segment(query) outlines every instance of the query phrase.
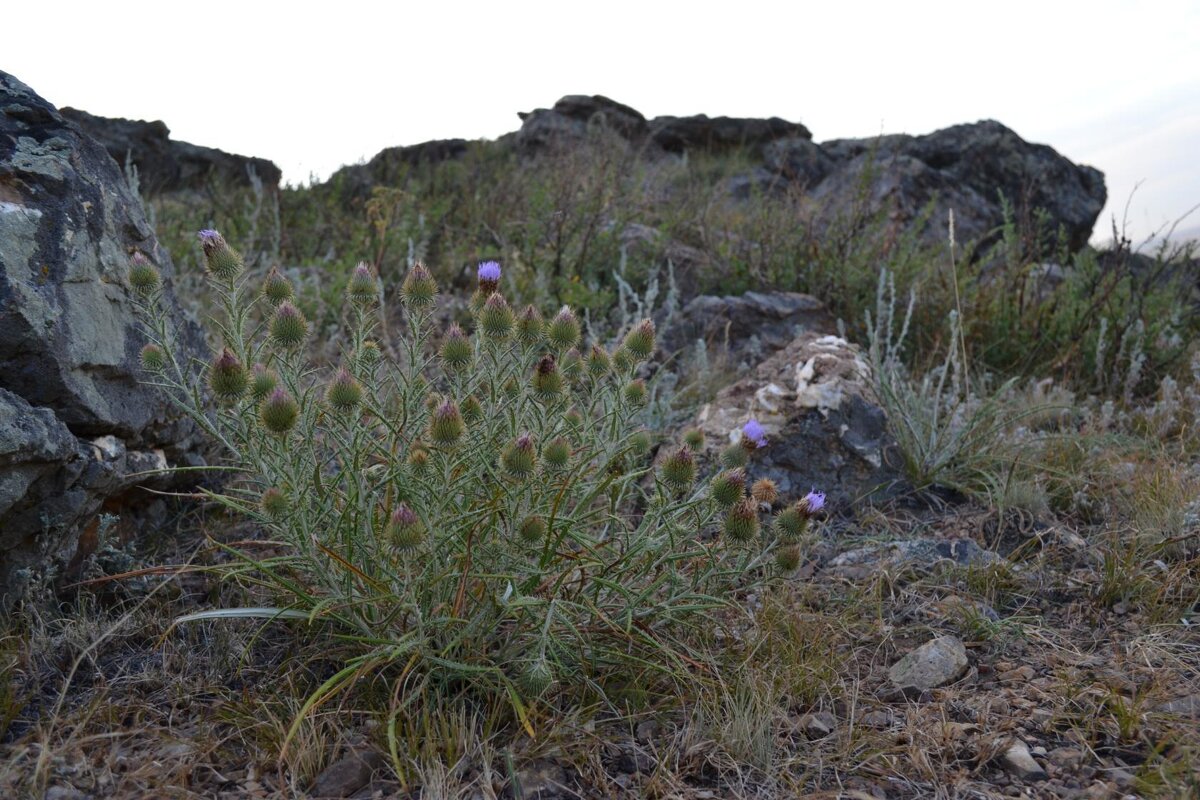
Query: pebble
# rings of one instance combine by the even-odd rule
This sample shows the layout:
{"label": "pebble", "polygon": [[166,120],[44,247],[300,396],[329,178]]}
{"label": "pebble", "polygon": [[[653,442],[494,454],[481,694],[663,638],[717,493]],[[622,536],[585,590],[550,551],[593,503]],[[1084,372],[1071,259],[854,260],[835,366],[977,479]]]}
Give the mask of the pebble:
{"label": "pebble", "polygon": [[1037,781],[1046,780],[1048,776],[1044,769],[1036,762],[1025,743],[1019,739],[1013,739],[1001,757],[1001,763],[1010,773],[1024,781]]}
{"label": "pebble", "polygon": [[969,664],[964,644],[955,636],[944,636],[931,640],[905,655],[889,669],[889,677],[894,685],[901,688],[913,687],[919,690],[926,690],[946,685],[960,678],[966,671]]}

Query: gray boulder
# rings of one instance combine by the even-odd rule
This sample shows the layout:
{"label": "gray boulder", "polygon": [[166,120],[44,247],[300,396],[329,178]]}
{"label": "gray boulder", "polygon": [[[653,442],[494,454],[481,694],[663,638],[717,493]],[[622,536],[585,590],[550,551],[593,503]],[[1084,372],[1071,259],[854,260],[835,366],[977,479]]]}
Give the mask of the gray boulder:
{"label": "gray boulder", "polygon": [[252,171],[268,188],[277,189],[282,176],[280,169],[270,160],[227,153],[218,149],[195,145],[170,138],[170,130],[163,121],[146,121],[99,117],[82,110],[66,107],[60,110],[61,115],[103,146],[118,164],[125,165],[127,157],[138,169],[140,189],[149,195],[186,190],[201,190],[212,184],[250,186]]}
{"label": "gray boulder", "polygon": [[[947,128],[924,136],[892,135],[868,139],[836,140],[820,144],[820,152],[834,162],[834,168],[814,184],[812,179],[822,167],[804,170],[802,157],[792,167],[783,155],[776,154],[775,163],[782,169],[794,169],[813,187],[812,198],[818,208],[826,209],[825,218],[845,211],[865,198],[868,210],[887,213],[890,225],[900,232],[915,222],[930,203],[934,204],[924,230],[928,239],[946,240],[947,211],[954,209],[957,241],[986,240],[1003,221],[1001,195],[1008,201],[1018,219],[1031,215],[1036,208],[1047,212],[1051,225],[1064,229],[1069,246],[1077,250],[1085,245],[1107,197],[1103,174],[1092,167],[1075,164],[1048,146],[1028,142],[997,121],[989,120]],[[812,164],[825,165],[824,159],[810,153]],[[864,184],[869,187],[866,197],[862,196]]]}
{"label": "gray boulder", "polygon": [[831,512],[836,513],[864,497],[897,487],[899,479],[895,441],[888,432],[886,415],[874,398],[870,368],[858,347],[836,336],[807,331],[757,366],[753,374],[721,390],[715,399],[699,411],[695,424],[705,432],[709,456],[713,456],[727,444],[738,441],[742,425],[752,416],[763,425],[770,445],[756,452],[751,462],[752,477],[769,477],[777,483],[782,500],[795,500],[814,488],[827,492]]}
{"label": "gray boulder", "polygon": [[145,341],[137,321],[127,276],[130,254],[140,251],[163,272],[169,315],[177,324],[183,358],[205,356],[200,330],[186,318],[169,287],[173,271],[169,255],[160,247],[118,165],[98,143],[89,138],[38,95],[10,75],[0,72],[0,470],[0,594],[7,593],[13,573],[26,567],[42,567],[77,556],[80,530],[93,529],[99,509],[121,514],[127,502],[146,498],[145,493],[129,491],[141,481],[134,473],[168,465],[203,463],[202,447],[193,427],[173,413],[160,393],[139,383],[139,352]]}
{"label": "gray boulder", "polygon": [[660,116],[652,120],[649,124],[653,141],[664,150],[671,152],[681,152],[692,150],[719,152],[743,148],[759,148],[773,141],[786,138],[811,139],[811,133],[804,125],[774,117],[765,119],[753,118],[710,117],[701,114],[685,117]]}

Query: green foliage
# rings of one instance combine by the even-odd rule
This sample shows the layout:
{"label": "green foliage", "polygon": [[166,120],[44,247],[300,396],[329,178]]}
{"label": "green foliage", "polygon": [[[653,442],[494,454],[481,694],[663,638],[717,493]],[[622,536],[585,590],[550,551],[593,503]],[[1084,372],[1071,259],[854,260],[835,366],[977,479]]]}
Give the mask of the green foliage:
{"label": "green foliage", "polygon": [[[772,574],[774,540],[759,535],[758,504],[745,500],[734,507],[734,542],[720,535],[724,508],[697,477],[691,449],[679,447],[659,469],[648,463],[636,419],[647,392],[634,370],[654,348],[654,326],[647,320],[632,329],[614,355],[594,358],[595,368],[561,372],[557,355],[580,335],[574,316],[564,309],[535,336],[515,337],[513,317],[500,293],[480,283],[474,335],[451,328],[452,347],[436,347],[436,281],[419,262],[405,274],[402,291],[405,329],[385,348],[374,344],[383,310],[369,301],[367,268],[356,269],[344,353],[332,374],[311,367],[298,343],[308,330],[289,301],[275,307],[254,274],[212,273],[216,332],[225,343],[209,383],[220,389],[218,406],[209,405],[191,364],[180,364],[155,296],[145,306],[148,334],[164,355],[152,380],[226,449],[239,476],[212,499],[261,524],[285,549],[269,557],[238,551],[230,575],[260,583],[276,594],[278,607],[209,611],[188,619],[252,616],[321,622],[349,651],[347,664],[310,697],[306,712],[365,673],[397,667],[408,684],[453,693],[465,689],[508,697],[518,718],[530,700],[555,696],[602,696],[615,685],[674,694],[674,683],[688,673],[698,633],[738,610],[731,600],[734,588],[758,585]],[[226,264],[236,255],[213,233],[206,240],[208,260]]]}

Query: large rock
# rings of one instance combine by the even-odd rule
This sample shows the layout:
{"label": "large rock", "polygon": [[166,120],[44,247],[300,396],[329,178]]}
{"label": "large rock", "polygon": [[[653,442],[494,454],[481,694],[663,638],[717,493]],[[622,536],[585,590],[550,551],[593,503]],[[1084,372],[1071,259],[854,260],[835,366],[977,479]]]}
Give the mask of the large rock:
{"label": "large rock", "polygon": [[798,335],[807,332],[829,334],[835,332],[835,321],[823,303],[809,295],[792,292],[748,292],[742,295],[722,296],[703,295],[692,299],[683,309],[678,320],[663,333],[661,347],[668,353],[681,350],[699,340],[703,340],[708,352],[725,352],[736,366],[749,366],[762,361],[792,343]]}
{"label": "large rock", "polygon": [[168,127],[161,120],[152,122],[95,116],[85,111],[67,107],[60,110],[61,115],[102,145],[119,165],[124,165],[127,158],[138,168],[140,189],[148,195],[185,190],[198,190],[214,185],[251,185],[251,171],[269,188],[276,189],[281,179],[281,170],[270,160],[226,153],[220,150],[171,139]]}
{"label": "large rock", "polygon": [[385,148],[364,164],[357,164],[343,167],[334,173],[325,185],[337,188],[347,195],[366,197],[374,186],[395,186],[400,184],[409,171],[416,167],[456,160],[465,156],[472,144],[463,138],[445,140],[433,140],[413,145]]}
{"label": "large rock", "polygon": [[[1028,217],[1036,208],[1046,212],[1052,225],[1064,229],[1069,245],[1076,250],[1085,245],[1107,197],[1102,173],[1093,167],[1076,165],[1046,145],[1031,144],[998,122],[990,120],[943,129],[924,136],[892,135],[870,139],[836,140],[820,144],[821,154],[802,148],[772,153],[773,163],[813,187],[812,198],[827,220],[852,208],[864,198],[868,210],[886,213],[891,227],[898,232],[908,228],[932,204],[932,211],[925,225],[926,238],[945,241],[948,210],[954,209],[957,241],[988,240],[1004,220],[1000,196],[1010,203],[1017,218]],[[823,170],[827,176],[816,180]],[[826,157],[834,163],[831,170]]]}
{"label": "large rock", "polygon": [[181,340],[181,358],[203,355],[203,341],[197,327],[186,319],[169,288],[173,269],[169,256],[158,244],[120,168],[107,152],[25,85],[0,71],[0,470],[0,595],[7,591],[15,572],[77,555],[78,531],[93,529],[100,508],[121,514],[120,496],[141,481],[133,474],[169,464],[201,463],[194,428],[171,411],[161,394],[139,383],[138,353],[145,341],[137,322],[127,277],[130,254],[140,251],[161,269],[167,284],[165,299]]}
{"label": "large rock", "polygon": [[886,415],[874,399],[870,369],[858,347],[836,336],[807,332],[797,337],[786,347],[759,365],[753,375],[724,388],[699,414],[696,423],[707,435],[708,447],[715,451],[739,439],[741,426],[751,417],[758,419],[767,432],[769,446],[756,452],[751,462],[753,477],[772,477],[785,499],[796,499],[814,488],[827,492],[830,507],[835,513],[864,497],[897,486],[895,443],[888,431]]}
{"label": "large rock", "polygon": [[719,152],[742,148],[759,148],[778,139],[791,138],[811,139],[811,134],[805,126],[776,117],[764,119],[752,118],[711,117],[702,114],[686,117],[660,116],[651,121],[649,125],[654,142],[667,152],[681,152],[692,150]]}

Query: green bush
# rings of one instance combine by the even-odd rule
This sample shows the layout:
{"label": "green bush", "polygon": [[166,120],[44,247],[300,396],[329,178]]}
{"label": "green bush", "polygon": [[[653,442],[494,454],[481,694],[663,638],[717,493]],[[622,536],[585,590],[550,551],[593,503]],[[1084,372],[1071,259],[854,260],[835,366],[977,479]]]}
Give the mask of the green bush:
{"label": "green bush", "polygon": [[[407,330],[392,344],[375,342],[381,285],[369,265],[359,265],[344,285],[352,322],[341,364],[330,376],[308,366],[304,350],[311,329],[277,271],[252,288],[238,255],[214,230],[202,233],[211,285],[223,312],[212,322],[225,347],[209,366],[179,363],[156,297],[158,283],[141,277],[149,338],[142,360],[158,385],[227,450],[238,477],[213,498],[265,527],[286,549],[270,559],[239,552],[235,574],[253,576],[279,598],[272,607],[205,612],[188,619],[246,616],[283,617],[327,624],[330,635],[354,650],[345,668],[309,699],[310,706],[365,673],[403,664],[407,680],[440,691],[472,690],[508,697],[517,714],[533,697],[602,695],[616,685],[667,686],[689,672],[689,648],[700,647],[733,604],[734,590],[758,586],[782,569],[795,569],[803,524],[761,529],[759,501],[746,496],[744,476],[718,499],[697,478],[696,458],[688,445],[670,446],[654,468],[636,418],[648,392],[635,372],[654,349],[654,325],[647,320],[632,328],[612,353],[595,346],[580,356],[580,323],[567,307],[545,323],[534,308],[515,313],[499,291],[499,265],[483,263],[471,302],[476,326],[472,336],[453,326],[435,342],[436,280],[420,263],[407,272],[401,288]],[[748,425],[747,448],[725,459],[743,466],[763,439],[760,428]]]}

